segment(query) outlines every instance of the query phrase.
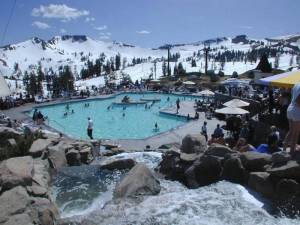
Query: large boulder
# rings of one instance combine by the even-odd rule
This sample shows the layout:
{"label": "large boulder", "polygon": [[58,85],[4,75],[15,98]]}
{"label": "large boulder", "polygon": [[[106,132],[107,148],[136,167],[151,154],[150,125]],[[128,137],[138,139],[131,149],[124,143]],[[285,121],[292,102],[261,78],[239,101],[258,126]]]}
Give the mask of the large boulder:
{"label": "large boulder", "polygon": [[276,186],[276,191],[277,197],[286,198],[287,200],[289,195],[289,197],[294,196],[300,194],[300,185],[296,180],[290,179],[283,179],[279,181]]}
{"label": "large boulder", "polygon": [[59,142],[57,145],[48,147],[48,159],[50,167],[55,169],[59,169],[67,165],[67,162],[65,154],[68,150],[73,148],[73,146],[66,144],[68,143],[63,142]]}
{"label": "large boulder", "polygon": [[223,167],[223,171],[222,176],[225,180],[236,183],[243,184],[245,183],[246,179],[246,172],[239,157],[232,155],[232,157],[229,157],[225,162]]}
{"label": "large boulder", "polygon": [[230,154],[237,153],[237,152],[232,150],[228,147],[220,144],[215,144],[215,143],[211,145],[210,145],[208,149],[205,153],[205,155],[211,155],[221,157],[225,157],[226,154]]}
{"label": "large boulder", "polygon": [[132,169],[136,164],[136,162],[132,159],[117,159],[113,160],[105,161],[100,167],[101,169],[114,170],[116,169],[117,170]]}
{"label": "large boulder", "polygon": [[291,158],[291,157],[289,153],[284,151],[280,151],[282,152],[277,152],[273,153],[271,158],[274,166],[281,166],[285,164],[292,159]]}
{"label": "large boulder", "polygon": [[27,207],[30,203],[30,199],[25,188],[24,188],[20,186],[14,188],[3,193],[0,197],[0,203],[1,201],[0,208],[0,223],[6,222],[12,215],[19,214],[23,213],[26,209]]}
{"label": "large boulder", "polygon": [[43,153],[47,148],[48,146],[52,144],[52,140],[50,139],[38,139],[34,141],[29,150],[29,154],[33,157],[41,157]]}
{"label": "large boulder", "polygon": [[79,151],[80,155],[81,163],[88,164],[89,158],[91,154],[92,150],[92,148],[90,147],[86,147],[84,148]]}
{"label": "large boulder", "polygon": [[137,164],[136,166],[132,168],[129,172],[116,187],[114,191],[114,198],[135,197],[139,196],[140,195],[155,195],[159,193],[161,189],[160,184],[158,180],[151,171],[151,170],[147,168],[144,164]]}
{"label": "large boulder", "polygon": [[240,157],[243,165],[245,169],[251,172],[253,172],[264,171],[264,167],[268,164],[271,164],[271,155],[263,153],[254,152],[250,151],[251,152],[246,152],[242,153]]}
{"label": "large boulder", "polygon": [[274,186],[271,181],[270,176],[270,174],[266,172],[252,172],[249,174],[249,178],[248,183],[249,187],[265,196],[266,197],[273,197],[275,192],[275,190]]}
{"label": "large boulder", "polygon": [[10,158],[0,163],[0,184],[2,188],[2,190],[6,190],[14,187],[20,185],[24,186],[29,185],[31,185],[34,172],[34,167],[33,160],[31,156],[26,156],[22,157]]}
{"label": "large boulder", "polygon": [[81,159],[79,151],[74,149],[69,150],[66,154],[66,159],[69,166],[79,166],[81,163]]}
{"label": "large boulder", "polygon": [[195,135],[197,134],[192,135],[188,134],[190,135],[187,135],[183,138],[181,147],[180,148],[181,152],[188,153],[198,153],[205,152],[207,148],[205,137],[202,135]]}
{"label": "large boulder", "polygon": [[33,225],[33,223],[31,219],[28,214],[24,213],[22,214],[18,214],[10,217],[8,221],[3,224],[4,225]]}
{"label": "large boulder", "polygon": [[16,140],[19,139],[22,134],[22,133],[19,132],[12,128],[6,127],[1,127],[0,125],[0,144],[3,145],[6,141],[7,143],[7,140],[11,138]]}
{"label": "large boulder", "polygon": [[180,155],[181,154],[176,151],[171,150],[166,152],[162,155],[162,161],[161,161],[156,169],[158,171],[164,175],[166,179],[175,180],[185,183],[185,174],[186,169],[190,167],[193,163],[193,161],[189,161],[183,160],[180,159]]}
{"label": "large boulder", "polygon": [[222,171],[221,159],[217,157],[213,156],[204,156],[197,160],[185,171],[186,183],[186,185],[191,188],[196,188],[202,186],[208,185],[218,181],[220,179]]}
{"label": "large boulder", "polygon": [[279,167],[275,167],[267,169],[267,173],[268,172],[273,176],[281,178],[299,179],[300,179],[300,166],[299,162],[295,161],[289,161],[284,165]]}

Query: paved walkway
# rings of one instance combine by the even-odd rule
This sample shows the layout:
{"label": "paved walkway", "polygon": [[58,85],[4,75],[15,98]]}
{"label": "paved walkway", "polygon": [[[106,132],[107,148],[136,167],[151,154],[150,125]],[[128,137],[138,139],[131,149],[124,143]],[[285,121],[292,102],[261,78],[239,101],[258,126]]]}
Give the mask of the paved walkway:
{"label": "paved walkway", "polygon": [[180,108],[177,114],[177,109],[176,105],[174,105],[168,108],[163,109],[159,112],[167,114],[180,116],[183,117],[187,117],[188,113],[192,119],[193,118],[195,114],[194,102],[192,101],[183,101],[181,102],[180,103]]}

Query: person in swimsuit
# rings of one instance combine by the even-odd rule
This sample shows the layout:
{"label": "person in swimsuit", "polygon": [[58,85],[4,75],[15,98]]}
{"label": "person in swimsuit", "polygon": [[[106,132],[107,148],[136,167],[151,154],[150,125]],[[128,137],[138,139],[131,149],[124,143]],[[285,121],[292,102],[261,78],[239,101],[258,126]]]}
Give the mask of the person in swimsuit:
{"label": "person in swimsuit", "polygon": [[287,116],[289,123],[289,130],[285,138],[284,143],[283,150],[285,151],[288,145],[290,144],[290,154],[293,155],[295,154],[296,146],[298,142],[300,130],[300,82],[296,84],[292,90],[292,98],[291,102],[288,107],[287,112]]}

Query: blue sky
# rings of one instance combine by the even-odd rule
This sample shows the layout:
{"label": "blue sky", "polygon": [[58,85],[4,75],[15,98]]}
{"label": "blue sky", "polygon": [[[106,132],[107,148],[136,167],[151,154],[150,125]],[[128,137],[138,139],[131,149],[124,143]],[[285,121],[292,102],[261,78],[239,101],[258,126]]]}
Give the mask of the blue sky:
{"label": "blue sky", "polygon": [[[166,43],[185,43],[203,40],[210,38],[243,34],[256,38],[268,37],[300,33],[300,0],[294,0],[168,0],[66,0],[62,1],[52,0],[18,0],[4,40],[0,45],[22,41],[35,36],[48,39],[56,35],[67,34],[84,34],[96,39],[107,41],[114,40],[146,47],[157,47]],[[1,0],[0,29],[0,42],[3,38],[3,34],[14,0]]]}

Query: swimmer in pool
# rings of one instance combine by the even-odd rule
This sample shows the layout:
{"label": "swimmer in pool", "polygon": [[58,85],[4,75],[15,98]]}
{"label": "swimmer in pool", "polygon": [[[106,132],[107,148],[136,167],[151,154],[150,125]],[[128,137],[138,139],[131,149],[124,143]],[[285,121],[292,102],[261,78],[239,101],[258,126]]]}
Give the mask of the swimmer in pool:
{"label": "swimmer in pool", "polygon": [[155,124],[155,128],[153,130],[154,132],[158,132],[159,130],[159,128],[157,122]]}

